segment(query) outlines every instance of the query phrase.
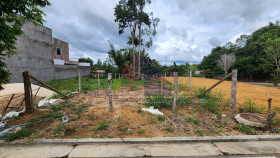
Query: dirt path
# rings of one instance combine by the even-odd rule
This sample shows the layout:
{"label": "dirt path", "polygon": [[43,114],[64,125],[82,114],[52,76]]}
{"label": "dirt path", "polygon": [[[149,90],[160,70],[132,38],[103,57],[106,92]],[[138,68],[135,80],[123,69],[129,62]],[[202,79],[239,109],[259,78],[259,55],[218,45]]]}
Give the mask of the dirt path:
{"label": "dirt path", "polygon": [[[256,85],[238,82],[237,85],[237,102],[239,105],[243,103],[244,102],[246,98],[248,98],[252,99],[255,103],[261,106],[267,107],[267,98],[266,94],[268,93],[271,96],[272,100],[272,106],[277,107],[275,106],[280,107],[280,89],[275,87],[267,87],[259,85]],[[195,88],[200,87],[204,87],[208,88],[217,82],[219,81],[215,79],[199,78],[193,77],[192,79],[193,87]],[[225,81],[213,89],[213,91],[219,92],[219,91],[223,94],[225,99],[229,99],[230,98],[231,90],[231,81]],[[187,77],[179,77],[179,83],[185,83],[189,84],[189,78]],[[173,77],[168,77],[167,80],[172,83],[173,83]]]}
{"label": "dirt path", "polygon": [[[0,91],[0,97],[10,94],[20,93],[24,93],[24,84],[22,83],[11,83],[13,84],[8,84],[4,85],[4,90]],[[47,97],[47,98],[52,96],[54,92],[42,87],[41,87],[37,95],[43,97]],[[34,94],[35,92],[36,94],[36,89],[40,87],[39,86],[32,84],[31,86]]]}

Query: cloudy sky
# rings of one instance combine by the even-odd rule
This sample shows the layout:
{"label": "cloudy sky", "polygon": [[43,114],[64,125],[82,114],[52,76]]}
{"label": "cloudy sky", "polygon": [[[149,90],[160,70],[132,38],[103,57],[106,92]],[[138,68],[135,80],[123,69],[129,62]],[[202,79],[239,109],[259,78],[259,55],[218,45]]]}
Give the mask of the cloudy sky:
{"label": "cloudy sky", "polygon": [[[209,0],[152,0],[151,5],[147,6],[145,12],[153,12],[154,16],[160,18],[160,22],[157,29],[158,34],[154,39],[154,45],[148,51],[151,57],[157,59],[162,64],[171,65],[175,60],[178,64],[187,62],[192,63],[200,63],[203,57],[210,53],[211,49],[219,45],[223,45],[229,41],[234,42],[242,34],[249,34],[257,29],[266,25],[270,22],[274,22],[280,19],[280,0],[217,0],[213,1]],[[53,36],[62,40],[69,42],[70,48],[70,58],[89,57],[96,61],[99,59],[104,60],[108,57],[107,52],[109,49],[108,40],[118,49],[128,47],[127,43],[128,32],[122,35],[118,35],[118,24],[114,22],[114,8],[119,0],[49,0],[53,4],[43,9],[48,16],[44,18],[47,22],[44,25],[52,29]]]}

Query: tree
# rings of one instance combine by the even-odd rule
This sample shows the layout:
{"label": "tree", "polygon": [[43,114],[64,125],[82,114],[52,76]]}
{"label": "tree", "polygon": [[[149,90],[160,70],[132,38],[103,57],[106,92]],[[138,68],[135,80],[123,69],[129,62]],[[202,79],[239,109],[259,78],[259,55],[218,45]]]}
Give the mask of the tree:
{"label": "tree", "polygon": [[137,1],[133,0],[120,0],[119,2],[114,9],[115,21],[116,22],[118,22],[119,26],[119,34],[123,34],[125,29],[128,28],[130,29],[130,32],[132,40],[132,49],[133,53],[132,54],[132,58],[130,58],[130,61],[133,61],[129,64],[133,65],[133,78],[135,78],[135,49],[134,40],[136,31],[137,21],[136,23],[137,15],[137,4],[136,6]]}
{"label": "tree", "polygon": [[113,44],[110,43],[110,50],[108,52],[109,58],[111,58],[116,66],[118,67],[118,72],[119,74],[123,73],[123,71],[125,67],[128,63],[129,59],[129,50],[127,49],[123,49],[124,53],[122,53],[122,50],[116,50],[113,45]]}
{"label": "tree", "polygon": [[270,37],[266,42],[266,50],[265,48],[266,56],[266,60],[264,60],[265,63],[271,66],[268,66],[271,68],[273,72],[273,77],[274,83],[277,87],[277,85],[280,79],[280,38],[274,39],[273,41]]}
{"label": "tree", "polygon": [[79,62],[84,63],[90,63],[91,68],[93,65],[93,60],[92,59],[88,57],[89,58],[79,58]]}
{"label": "tree", "polygon": [[227,75],[228,70],[229,70],[236,60],[236,58],[234,54],[225,54],[221,55],[221,58],[217,61],[218,65],[225,73]]}
{"label": "tree", "polygon": [[16,44],[17,36],[22,35],[22,31],[21,28],[25,22],[30,21],[37,25],[38,24],[43,24],[44,21],[42,16],[46,14],[40,9],[50,4],[48,0],[4,0],[6,1],[1,1],[0,6],[0,43],[0,90],[3,89],[2,85],[9,82],[11,74],[9,70],[5,69],[6,65],[4,62],[6,56],[13,55],[17,53],[15,45]]}

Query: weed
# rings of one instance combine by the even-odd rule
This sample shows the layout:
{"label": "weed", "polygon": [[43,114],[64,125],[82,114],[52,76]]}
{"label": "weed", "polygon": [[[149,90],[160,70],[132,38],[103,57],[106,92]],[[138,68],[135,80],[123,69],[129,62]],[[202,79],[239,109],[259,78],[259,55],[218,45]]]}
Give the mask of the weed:
{"label": "weed", "polygon": [[50,97],[47,99],[59,99],[64,97],[60,95],[61,94],[55,93]]}
{"label": "weed", "polygon": [[200,136],[204,136],[204,135],[200,129],[196,126],[193,127],[197,130],[196,131],[199,135]]}
{"label": "weed", "polygon": [[54,129],[54,134],[57,134],[65,131],[65,127],[66,128],[64,124],[60,124],[59,126],[58,124],[58,127]]}
{"label": "weed", "polygon": [[166,97],[168,96],[160,95],[156,95],[154,96],[147,96],[146,99],[146,106],[151,107],[149,106],[154,106],[155,109],[166,108],[171,108],[172,106],[172,98]]}
{"label": "weed", "polygon": [[32,133],[28,130],[30,129],[28,129],[24,127],[25,128],[23,128],[15,133],[10,134],[5,137],[4,138],[5,141],[10,142],[14,140],[19,139],[30,136],[31,134]]}
{"label": "weed", "polygon": [[237,124],[232,128],[237,129],[241,132],[243,132],[247,134],[251,134],[255,135],[259,134],[255,131],[255,129],[249,126],[242,124]]}
{"label": "weed", "polygon": [[244,112],[255,113],[264,113],[264,107],[258,107],[256,103],[254,102],[249,98],[245,98],[245,100],[243,104],[242,105],[244,109]]}
{"label": "weed", "polygon": [[145,129],[143,128],[142,128],[137,131],[140,135],[144,133],[145,133]]}
{"label": "weed", "polygon": [[106,130],[109,126],[109,121],[104,121],[100,123],[95,127],[95,129],[96,131],[101,130]]}
{"label": "weed", "polygon": [[68,126],[68,128],[67,126],[64,132],[64,135],[67,136],[68,136],[76,132],[77,130],[77,128],[72,126]]}
{"label": "weed", "polygon": [[82,85],[81,89],[83,90],[81,91],[89,91],[90,90],[90,86],[88,85]]}
{"label": "weed", "polygon": [[139,107],[137,110],[138,113],[141,113],[142,111],[141,107],[140,109]]}
{"label": "weed", "polygon": [[174,128],[171,126],[167,126],[167,128],[166,126],[164,130],[170,132],[174,132]]}
{"label": "weed", "polygon": [[226,107],[230,107],[230,99],[228,99],[224,101],[223,107],[225,108]]}
{"label": "weed", "polygon": [[165,120],[165,116],[163,115],[158,115],[157,118],[159,121],[164,121]]}
{"label": "weed", "polygon": [[183,106],[187,104],[190,104],[191,102],[191,97],[190,97],[186,95],[179,95],[177,99],[177,105],[179,106]]}
{"label": "weed", "polygon": [[200,120],[196,119],[192,117],[187,117],[186,120],[186,122],[192,122],[197,125],[200,123]]}
{"label": "weed", "polygon": [[202,104],[202,108],[211,112],[217,113],[219,109],[218,108],[217,102],[216,101],[211,99],[206,99],[208,100],[204,100],[206,101]]}

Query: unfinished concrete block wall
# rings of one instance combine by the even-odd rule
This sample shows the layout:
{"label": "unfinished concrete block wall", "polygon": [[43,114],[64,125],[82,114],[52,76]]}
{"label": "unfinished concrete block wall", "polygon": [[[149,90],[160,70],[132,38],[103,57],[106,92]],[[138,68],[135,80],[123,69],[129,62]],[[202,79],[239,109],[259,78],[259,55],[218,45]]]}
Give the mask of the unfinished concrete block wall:
{"label": "unfinished concrete block wall", "polygon": [[[53,44],[52,48],[53,58],[56,59],[60,59],[65,61],[69,61],[69,44],[67,42],[60,40],[56,38],[52,38],[52,46]],[[61,52],[60,51],[61,55],[58,55],[57,52],[57,48],[60,48]]]}
{"label": "unfinished concrete block wall", "polygon": [[[75,77],[75,76],[79,70],[79,66],[70,67],[66,65],[61,65],[65,68],[58,68],[54,66],[53,59],[52,34],[52,30],[44,26],[39,25],[37,26],[30,22],[25,23],[22,28],[24,34],[18,37],[16,47],[19,53],[6,58],[5,62],[8,68],[12,74],[10,82],[13,83],[22,83],[23,81],[22,72],[27,71],[32,75],[37,78],[45,82],[54,80],[58,78],[62,79],[66,79],[71,77]],[[85,76],[89,75],[90,67],[82,67],[81,75]]]}

